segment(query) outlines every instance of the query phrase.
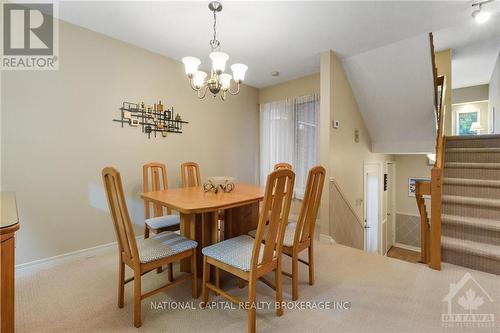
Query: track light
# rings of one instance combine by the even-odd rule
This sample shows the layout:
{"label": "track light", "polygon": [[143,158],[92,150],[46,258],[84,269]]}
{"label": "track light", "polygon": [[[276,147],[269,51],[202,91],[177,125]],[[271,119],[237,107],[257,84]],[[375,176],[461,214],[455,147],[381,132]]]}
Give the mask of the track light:
{"label": "track light", "polygon": [[482,6],[487,3],[492,1],[494,0],[486,0],[488,1],[483,1],[472,4],[473,9],[472,16],[478,24],[482,24],[489,20],[490,16],[491,18],[491,13],[482,9]]}

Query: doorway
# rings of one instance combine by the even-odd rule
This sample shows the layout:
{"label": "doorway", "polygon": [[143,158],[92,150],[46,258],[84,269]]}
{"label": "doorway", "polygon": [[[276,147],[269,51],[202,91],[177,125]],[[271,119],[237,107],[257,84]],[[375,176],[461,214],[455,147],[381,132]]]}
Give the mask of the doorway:
{"label": "doorway", "polygon": [[381,171],[381,167],[380,163],[365,163],[364,168],[364,201],[365,223],[364,229],[365,233],[365,251],[369,252],[380,253],[381,251],[380,213],[381,209],[381,184],[380,180]]}

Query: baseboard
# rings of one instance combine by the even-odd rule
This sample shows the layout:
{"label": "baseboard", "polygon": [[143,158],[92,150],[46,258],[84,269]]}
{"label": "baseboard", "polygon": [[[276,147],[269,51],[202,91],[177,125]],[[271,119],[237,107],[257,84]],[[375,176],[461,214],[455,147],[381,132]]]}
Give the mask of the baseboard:
{"label": "baseboard", "polygon": [[[92,247],[78,250],[58,255],[50,257],[40,259],[21,264],[15,265],[15,269],[21,269],[33,266],[50,262],[70,257],[75,257],[90,252],[117,245],[117,241],[109,243],[99,245]],[[138,239],[142,239],[143,235],[135,237]]]}
{"label": "baseboard", "polygon": [[328,244],[330,245],[335,244],[335,242],[333,238],[329,235],[324,234],[320,234],[319,239],[320,243]]}
{"label": "baseboard", "polygon": [[421,250],[420,248],[413,246],[405,244],[399,243],[398,244],[397,242],[392,245],[395,247],[396,247],[413,251],[420,252]]}

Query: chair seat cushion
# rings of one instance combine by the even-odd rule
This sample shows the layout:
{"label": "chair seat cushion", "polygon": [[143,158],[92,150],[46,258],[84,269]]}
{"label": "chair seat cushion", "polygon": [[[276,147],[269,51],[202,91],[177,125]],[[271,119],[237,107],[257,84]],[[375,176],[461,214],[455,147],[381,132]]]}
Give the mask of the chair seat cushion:
{"label": "chair seat cushion", "polygon": [[163,216],[155,217],[148,219],[146,219],[145,224],[151,229],[157,230],[178,225],[180,225],[180,216],[178,215],[165,215]]}
{"label": "chair seat cushion", "polygon": [[[283,243],[283,245],[288,247],[292,247],[294,239],[296,227],[296,223],[288,223],[285,232]],[[247,233],[252,237],[255,238],[256,232],[258,230],[253,230]],[[266,225],[264,233],[263,240],[266,240],[267,235],[268,231],[268,227]]]}
{"label": "chair seat cushion", "polygon": [[173,232],[166,231],[156,236],[138,241],[138,247],[140,262],[142,263],[146,263],[165,258],[190,250],[197,247],[197,241],[190,240]]}
{"label": "chair seat cushion", "polygon": [[[247,235],[243,235],[226,240],[204,248],[202,250],[203,255],[214,259],[246,272],[250,271],[253,247],[254,245],[254,239]],[[264,247],[261,247],[260,252],[260,257],[262,256]]]}

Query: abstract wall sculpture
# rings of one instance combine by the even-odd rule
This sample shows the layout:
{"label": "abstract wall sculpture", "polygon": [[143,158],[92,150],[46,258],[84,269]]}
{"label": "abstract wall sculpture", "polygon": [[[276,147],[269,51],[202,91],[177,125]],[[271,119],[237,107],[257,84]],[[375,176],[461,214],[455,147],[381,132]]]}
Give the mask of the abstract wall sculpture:
{"label": "abstract wall sculpture", "polygon": [[122,106],[120,109],[121,115],[121,119],[113,119],[113,121],[121,123],[122,129],[126,123],[127,124],[132,127],[140,127],[143,133],[147,134],[149,139],[153,136],[161,135],[162,137],[166,137],[168,133],[182,133],[182,125],[189,123],[183,120],[179,114],[174,116],[174,110],[172,106],[170,109],[164,107],[160,100],[157,104],[145,106],[144,102],[139,103],[123,102]]}

